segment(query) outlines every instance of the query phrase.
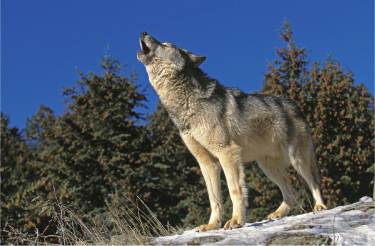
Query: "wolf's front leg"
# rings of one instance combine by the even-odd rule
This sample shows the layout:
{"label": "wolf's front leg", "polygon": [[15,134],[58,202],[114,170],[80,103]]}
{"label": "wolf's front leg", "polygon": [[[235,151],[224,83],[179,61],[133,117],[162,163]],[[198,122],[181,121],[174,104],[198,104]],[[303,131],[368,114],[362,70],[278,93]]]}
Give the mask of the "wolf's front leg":
{"label": "wolf's front leg", "polygon": [[[205,180],[209,196],[210,203],[211,209],[211,214],[209,222],[207,225],[201,225],[197,231],[200,232],[208,231],[212,230],[216,230],[220,228],[222,223],[223,205],[221,199],[220,175],[221,169],[220,165],[217,160],[216,163],[211,160],[206,159],[204,162],[198,161]],[[201,160],[206,158],[200,158]]]}
{"label": "wolf's front leg", "polygon": [[233,204],[233,212],[232,219],[226,222],[224,229],[229,230],[242,227],[246,221],[246,214],[247,198],[248,192],[246,188],[245,179],[245,175],[242,162],[241,155],[241,147],[232,142],[230,145],[226,147],[220,152],[219,159],[223,169],[226,177],[231,199]]}
{"label": "wolf's front leg", "polygon": [[208,191],[211,209],[211,214],[210,219],[208,224],[200,226],[197,231],[201,232],[219,229],[221,227],[223,211],[223,206],[221,198],[221,188],[220,177],[221,167],[218,159],[211,154],[200,144],[194,139],[188,135],[181,134],[183,140],[197,160],[200,166]]}

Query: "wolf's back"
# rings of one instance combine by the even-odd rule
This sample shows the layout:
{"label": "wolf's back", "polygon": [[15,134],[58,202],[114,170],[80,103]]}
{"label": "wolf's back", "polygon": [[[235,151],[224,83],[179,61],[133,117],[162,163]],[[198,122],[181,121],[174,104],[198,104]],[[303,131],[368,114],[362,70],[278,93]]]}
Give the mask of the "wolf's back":
{"label": "wolf's back", "polygon": [[263,137],[271,134],[274,141],[282,140],[287,142],[298,135],[305,132],[309,134],[309,128],[298,107],[294,102],[281,96],[274,96],[258,94],[245,94],[237,89],[229,88],[227,90],[229,95],[226,100],[227,107],[226,111],[227,115],[226,119],[230,127],[238,128],[239,134],[244,134],[250,137],[256,136]]}

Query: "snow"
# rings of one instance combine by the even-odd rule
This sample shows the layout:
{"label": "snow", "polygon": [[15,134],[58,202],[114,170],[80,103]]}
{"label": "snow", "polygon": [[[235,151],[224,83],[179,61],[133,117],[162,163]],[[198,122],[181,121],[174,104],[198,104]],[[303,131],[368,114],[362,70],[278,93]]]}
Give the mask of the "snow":
{"label": "snow", "polygon": [[[287,237],[283,235],[293,235],[294,238],[303,236],[314,237],[320,237],[325,240],[330,240],[329,244],[344,245],[375,245],[375,205],[372,198],[368,197],[362,197],[359,202],[350,205],[342,206],[329,210],[286,217],[274,220],[264,220],[260,222],[250,223],[246,223],[244,227],[233,230],[226,230],[222,229],[200,233],[195,231],[197,228],[189,231],[185,231],[182,235],[177,235],[155,238],[151,244],[162,245],[170,244],[173,245],[185,245],[195,243],[195,245],[201,244],[206,245],[266,245],[267,240],[275,236],[279,239]],[[294,227],[298,227],[293,230],[288,230]]]}

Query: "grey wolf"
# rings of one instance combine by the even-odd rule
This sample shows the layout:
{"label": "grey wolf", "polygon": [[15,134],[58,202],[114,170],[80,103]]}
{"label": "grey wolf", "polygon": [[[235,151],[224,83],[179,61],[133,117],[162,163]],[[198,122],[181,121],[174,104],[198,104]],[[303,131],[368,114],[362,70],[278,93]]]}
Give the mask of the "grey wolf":
{"label": "grey wolf", "polygon": [[247,94],[235,88],[228,88],[221,85],[218,81],[207,76],[199,67],[205,61],[206,57],[196,55],[167,42],[161,43],[144,31],[140,37],[141,50],[137,54],[137,58],[145,65],[150,82],[180,133],[183,140],[200,165],[207,187],[212,212],[207,225],[202,225],[198,228],[199,232],[219,229],[222,223],[223,205],[221,200],[220,173],[223,168],[233,205],[232,218],[224,225],[224,229],[233,229],[242,227],[245,223],[248,194],[246,187],[243,164],[251,161],[256,160],[259,166],[270,179],[279,186],[283,196],[283,202],[276,211],[268,215],[267,219],[280,218],[288,214],[294,203],[294,198],[279,171],[286,173],[286,165],[291,164],[306,181],[315,201],[314,211],[326,209],[320,191],[320,178],[310,129],[295,103],[283,97],[254,94]]}

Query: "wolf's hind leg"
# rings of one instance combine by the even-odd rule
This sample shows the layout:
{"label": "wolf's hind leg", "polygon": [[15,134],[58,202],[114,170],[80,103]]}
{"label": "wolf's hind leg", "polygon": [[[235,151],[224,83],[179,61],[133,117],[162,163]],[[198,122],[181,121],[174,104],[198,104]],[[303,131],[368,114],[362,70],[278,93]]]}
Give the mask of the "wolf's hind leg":
{"label": "wolf's hind leg", "polygon": [[221,197],[221,188],[220,177],[221,167],[218,159],[216,158],[210,153],[200,144],[194,139],[188,135],[181,134],[183,140],[197,160],[200,166],[208,191],[211,209],[211,214],[209,222],[207,225],[201,225],[197,231],[201,232],[220,229],[222,221],[222,216],[224,212]]}
{"label": "wolf's hind leg", "polygon": [[[281,218],[288,214],[292,208],[295,202],[294,198],[298,199],[295,191],[290,185],[288,186],[284,178],[280,172],[282,172],[284,176],[286,176],[285,169],[282,158],[265,157],[257,159],[257,162],[259,166],[269,179],[278,185],[282,193],[283,197],[283,202],[276,211],[268,215],[267,219]],[[293,193],[292,195],[291,190]]]}
{"label": "wolf's hind leg", "polygon": [[313,197],[315,201],[315,205],[313,211],[318,211],[328,209],[324,204],[320,191],[320,177],[318,167],[317,165],[314,151],[312,149],[314,148],[305,148],[308,150],[305,150],[301,147],[294,151],[289,149],[289,155],[290,161],[293,166],[299,174],[303,177],[312,193]]}

